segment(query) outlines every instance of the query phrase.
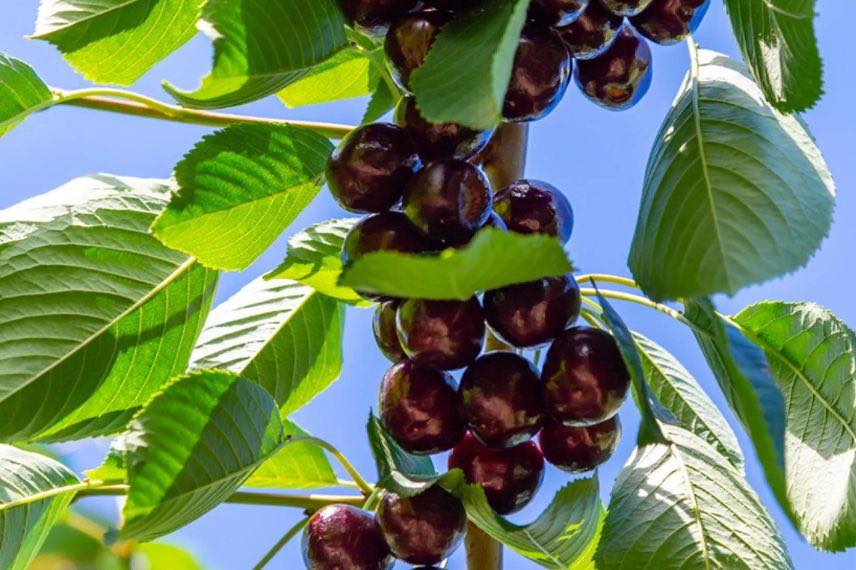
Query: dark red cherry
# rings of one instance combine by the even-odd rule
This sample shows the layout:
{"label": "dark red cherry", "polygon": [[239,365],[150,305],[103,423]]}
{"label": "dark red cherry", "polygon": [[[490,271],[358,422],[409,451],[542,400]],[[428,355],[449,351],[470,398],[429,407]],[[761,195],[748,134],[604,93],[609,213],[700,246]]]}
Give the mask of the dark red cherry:
{"label": "dark red cherry", "polygon": [[327,184],[333,196],[342,207],[352,212],[383,212],[398,202],[406,184],[420,165],[416,146],[404,130],[394,125],[383,123],[377,123],[355,129],[344,138],[329,160],[327,168]]}
{"label": "dark red cherry", "polygon": [[458,468],[462,470],[468,482],[472,484],[479,484],[484,490],[489,505],[499,514],[509,514],[518,511],[527,505],[534,497],[543,480],[544,468],[544,457],[535,442],[529,441],[508,449],[494,449],[483,445],[473,434],[467,434],[463,440],[455,447],[449,457],[448,469]]}
{"label": "dark red cherry", "polygon": [[703,19],[710,5],[710,0],[655,0],[640,14],[630,19],[633,25],[639,33],[650,40],[662,45],[671,45],[683,40],[691,34],[695,32]]}
{"label": "dark red cherry", "polygon": [[461,396],[463,414],[471,433],[487,446],[498,448],[508,448],[527,441],[539,431],[544,417],[539,371],[526,359],[512,352],[497,351],[485,354],[475,361],[463,374],[459,389]]}
{"label": "dark red cherry", "polygon": [[533,24],[526,27],[522,32],[516,52],[511,77],[503,106],[503,116],[507,121],[520,122],[539,120],[549,114],[560,102],[568,86],[572,68],[572,61],[567,49],[555,32],[547,26]]}
{"label": "dark red cherry", "polygon": [[651,4],[652,0],[600,0],[608,10],[619,16],[626,17],[634,16],[640,13],[644,10]]}
{"label": "dark red cherry", "polygon": [[556,421],[548,421],[540,433],[539,442],[546,461],[563,470],[573,473],[580,473],[593,470],[611,457],[618,445],[622,428],[617,415],[601,423],[584,427],[568,427]]}
{"label": "dark red cherry", "polygon": [[377,512],[377,520],[390,549],[397,559],[412,564],[436,564],[448,557],[460,544],[463,538],[467,520],[465,512],[460,500],[440,487],[435,485],[420,494],[408,499],[391,492],[387,493],[382,500]]}
{"label": "dark red cherry", "polygon": [[538,22],[550,26],[562,26],[570,23],[580,16],[589,4],[589,0],[532,0],[529,9],[529,17]]}
{"label": "dark red cherry", "polygon": [[416,6],[419,0],[339,0],[339,4],[346,18],[356,27],[373,34],[382,34],[390,24]]}
{"label": "dark red cherry", "polygon": [[456,12],[465,10],[473,7],[479,4],[483,0],[423,0],[423,4],[435,8],[454,11]]}
{"label": "dark red cherry", "polygon": [[394,560],[391,555],[373,515],[367,512],[348,505],[331,505],[322,508],[312,515],[304,528],[302,542],[303,557],[307,568],[314,570],[340,570],[346,568],[366,570],[385,570],[392,567]]}
{"label": "dark red cherry", "polygon": [[450,19],[449,12],[427,9],[410,13],[394,22],[387,33],[384,46],[387,59],[391,65],[396,82],[404,89],[410,91],[410,76],[412,72],[423,64],[437,36]]}
{"label": "dark red cherry", "polygon": [[484,225],[490,215],[492,204],[492,195],[488,180],[478,168],[465,161],[454,159],[444,159],[429,163],[413,177],[404,192],[403,207],[405,214],[415,226],[431,239],[453,243],[471,237],[475,231]]}
{"label": "dark red cherry", "polygon": [[402,346],[409,357],[422,364],[444,370],[453,370],[469,365],[477,358],[481,350],[486,331],[483,310],[477,299],[473,297],[466,301],[439,301],[412,299],[405,301],[399,308],[397,314],[397,329]]}
{"label": "dark red cherry", "polygon": [[581,296],[577,282],[571,274],[543,279],[527,283],[517,284],[486,292],[483,301],[486,320],[493,331],[506,343],[519,348],[529,348],[541,345],[554,339],[579,317],[581,308]]}
{"label": "dark red cherry", "polygon": [[612,110],[623,110],[631,108],[640,101],[650,88],[653,72],[653,65],[651,51],[646,41],[634,31],[631,26],[625,25],[610,48],[596,58],[578,62],[575,71],[575,81],[586,96],[595,103]]}
{"label": "dark red cherry", "polygon": [[562,243],[566,243],[572,234],[574,221],[573,209],[565,196],[556,188],[545,182],[534,180],[519,180],[494,195],[494,210],[503,220],[510,231],[524,234],[539,233],[556,236]]}
{"label": "dark red cherry", "polygon": [[415,454],[432,454],[451,449],[460,441],[466,430],[460,411],[460,403],[456,385],[450,374],[407,360],[398,363],[388,370],[381,383],[379,403],[380,420],[387,431],[404,450]]}
{"label": "dark red cherry", "polygon": [[482,131],[474,130],[455,123],[434,124],[424,119],[418,110],[414,97],[407,96],[402,98],[395,110],[395,122],[407,132],[415,142],[420,156],[427,161],[444,158],[455,158],[463,160],[467,160],[475,156],[487,145],[493,132],[492,130]]}
{"label": "dark red cherry", "polygon": [[623,18],[614,14],[605,8],[599,0],[591,0],[585,11],[573,22],[557,30],[562,40],[568,48],[572,56],[579,60],[590,59],[604,52],[612,44],[622,25]]}
{"label": "dark red cherry", "polygon": [[630,382],[629,374],[614,338],[608,332],[587,327],[575,327],[567,330],[554,341],[547,354],[541,375],[547,411],[557,420],[569,426],[587,426],[603,422],[615,415],[625,400]]}
{"label": "dark red cherry", "polygon": [[373,321],[373,331],[377,345],[386,358],[394,362],[404,359],[406,356],[398,338],[396,324],[396,314],[400,301],[393,300],[378,304],[375,310]]}

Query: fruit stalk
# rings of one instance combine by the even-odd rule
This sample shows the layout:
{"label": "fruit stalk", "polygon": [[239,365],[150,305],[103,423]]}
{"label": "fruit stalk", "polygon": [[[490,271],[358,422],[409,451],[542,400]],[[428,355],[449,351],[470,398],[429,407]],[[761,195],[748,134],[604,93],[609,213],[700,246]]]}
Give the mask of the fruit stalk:
{"label": "fruit stalk", "polygon": [[465,542],[467,566],[468,570],[497,570],[502,568],[503,560],[503,553],[502,544],[492,538],[470,521],[468,525]]}

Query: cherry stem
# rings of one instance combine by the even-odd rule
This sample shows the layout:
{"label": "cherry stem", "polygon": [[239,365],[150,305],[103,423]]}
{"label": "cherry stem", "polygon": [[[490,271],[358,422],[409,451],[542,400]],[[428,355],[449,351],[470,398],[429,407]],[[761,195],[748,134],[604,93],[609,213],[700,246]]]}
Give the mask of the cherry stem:
{"label": "cherry stem", "polygon": [[279,552],[289,541],[301,531],[308,521],[308,517],[302,519],[285,533],[280,539],[265,555],[253,568],[253,570],[262,570]]}
{"label": "cherry stem", "polygon": [[295,441],[305,441],[321,447],[337,460],[353,479],[353,483],[357,486],[365,497],[372,495],[375,491],[375,486],[365,479],[354,466],[336,447],[322,439],[311,437],[301,438]]}

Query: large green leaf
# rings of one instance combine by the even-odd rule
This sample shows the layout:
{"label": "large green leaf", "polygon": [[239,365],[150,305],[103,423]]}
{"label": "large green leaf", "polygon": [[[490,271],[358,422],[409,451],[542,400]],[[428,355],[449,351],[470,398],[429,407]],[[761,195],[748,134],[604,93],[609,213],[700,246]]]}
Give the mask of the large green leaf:
{"label": "large green leaf", "polygon": [[304,406],[338,378],[342,365],[342,338],[344,323],[344,310],[336,301],[318,293],[310,288],[288,280],[266,281],[260,278],[253,281],[212,311],[191,357],[191,368],[228,370],[260,384],[275,398],[285,416]]}
{"label": "large green leaf", "polygon": [[664,425],[663,430],[669,441],[638,447],[615,481],[596,559],[599,568],[626,568],[649,567],[669,568],[788,569],[792,565],[779,531],[740,472],[706,441],[681,428]]}
{"label": "large green leaf", "polygon": [[180,378],[153,399],[132,421],[127,439],[128,445],[127,458],[129,491],[123,511],[124,523],[120,533],[123,538],[145,541],[170,533],[198,518],[228,498],[250,475],[254,469],[277,452],[286,440],[276,403],[259,385],[226,372],[201,371]]}
{"label": "large green leaf", "polygon": [[277,93],[277,97],[289,108],[335,101],[367,95],[373,91],[379,79],[375,68],[368,57],[355,50],[342,50],[326,61],[314,67],[300,79],[292,83]]}
{"label": "large green leaf", "polygon": [[261,465],[244,484],[246,487],[285,489],[307,489],[336,486],[338,479],[323,449],[311,441],[299,441],[310,436],[297,425],[288,420],[283,420],[285,436],[298,440],[284,447]]}
{"label": "large green leaf", "polygon": [[309,130],[288,125],[243,124],[230,127],[207,136],[178,163],[175,174],[179,189],[166,209],[151,226],[154,234],[166,245],[193,255],[207,266],[220,269],[237,270],[245,269],[263,253],[314,198],[320,189],[326,164],[334,148],[327,139]]}
{"label": "large green leaf", "polygon": [[33,38],[46,40],[57,47],[72,66],[92,82],[130,85],[155,64],[177,49],[195,35],[197,22],[204,0],[41,0]]}
{"label": "large green leaf", "polygon": [[700,65],[690,72],[658,136],[648,164],[641,207],[629,261],[632,272],[646,293],[654,299],[671,299],[725,292],[732,294],[749,285],[777,277],[802,267],[816,250],[831,226],[835,186],[821,155],[804,124],[794,117],[783,115],[766,103],[759,88],[739,64],[716,52],[702,51],[699,56]]}
{"label": "large green leaf", "polygon": [[52,95],[49,89],[32,68],[22,61],[0,52],[0,137],[7,133],[31,113],[49,105],[52,100]]}
{"label": "large green leaf", "polygon": [[813,25],[815,13],[815,0],[724,0],[730,17],[738,44],[749,67],[769,102],[783,112],[803,111],[814,106],[823,93],[823,67],[818,48]]}
{"label": "large green leaf", "polygon": [[36,453],[29,452],[7,445],[0,445],[0,568],[8,570],[25,570],[38,552],[55,522],[74,497],[75,485],[80,482],[71,471],[57,461]]}
{"label": "large green leaf", "polygon": [[479,129],[491,128],[500,122],[505,97],[521,30],[525,22],[529,0],[494,0],[463,14],[444,27],[434,44],[424,64],[413,73],[411,81],[419,109],[425,118],[436,123],[455,122]]}
{"label": "large green leaf", "polygon": [[763,302],[747,308],[734,319],[748,337],[763,349],[769,363],[769,369],[784,395],[787,413],[784,446],[786,486],[791,507],[801,531],[813,545],[826,550],[839,551],[856,545],[856,334],[826,309],[807,303]]}
{"label": "large green leaf", "polygon": [[207,313],[216,283],[216,273],[200,266],[185,255],[166,248],[148,233],[149,224],[167,204],[169,187],[161,181],[120,178],[104,175],[79,179],[0,212],[0,363],[0,440],[67,439],[107,434],[121,430],[136,410],[173,375],[183,372]]}
{"label": "large green leaf", "polygon": [[372,253],[359,258],[346,267],[339,284],[359,290],[380,293],[397,297],[436,299],[467,299],[477,292],[563,274],[572,271],[572,266],[558,241],[552,236],[509,233],[489,228],[480,231],[469,245],[462,249],[448,249],[437,255],[420,255],[385,252]]}
{"label": "large green leaf", "polygon": [[215,50],[213,68],[210,74],[203,79],[199,88],[192,92],[181,91],[165,83],[165,88],[184,106],[206,108],[235,106],[262,98],[277,92],[309,73],[312,67],[325,61],[347,44],[343,17],[335,0],[208,0],[205,6],[203,31],[212,38]]}

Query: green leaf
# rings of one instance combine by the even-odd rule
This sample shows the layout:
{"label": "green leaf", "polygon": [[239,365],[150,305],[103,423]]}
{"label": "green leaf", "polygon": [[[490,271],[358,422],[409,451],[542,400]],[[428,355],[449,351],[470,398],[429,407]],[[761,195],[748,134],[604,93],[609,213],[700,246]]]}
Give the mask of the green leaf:
{"label": "green leaf", "polygon": [[788,496],[799,529],[813,545],[824,550],[839,551],[856,545],[856,334],[825,308],[808,303],[762,302],[747,308],[733,319],[747,336],[765,351],[770,371],[785,397],[786,431],[784,438],[784,467]]}
{"label": "green leaf", "polygon": [[814,106],[823,94],[823,67],[814,30],[815,0],[724,0],[732,23],[737,41],[746,62],[769,102],[784,113],[804,111]]}
{"label": "green leaf", "polygon": [[248,487],[282,489],[309,489],[336,486],[338,479],[323,449],[309,441],[299,441],[310,436],[298,426],[289,420],[283,420],[285,436],[298,440],[283,448],[260,466],[244,484]]}
{"label": "green leaf", "polygon": [[431,457],[414,455],[402,449],[394,439],[388,434],[374,415],[370,414],[367,427],[369,441],[378,472],[378,479],[377,486],[405,497],[411,497],[419,494],[440,480],[442,475],[436,474]]}
{"label": "green leaf", "polygon": [[44,108],[52,102],[53,97],[49,89],[32,68],[22,61],[0,52],[0,138],[21,122],[31,113]]}
{"label": "green leaf", "polygon": [[34,38],[48,41],[59,49],[68,63],[89,80],[98,83],[130,85],[157,63],[184,44],[196,34],[196,25],[204,0],[41,0]]}
{"label": "green leaf", "polygon": [[132,559],[131,568],[145,568],[151,570],[162,568],[168,568],[172,570],[205,570],[200,562],[187,550],[175,545],[159,542],[136,544]]}
{"label": "green leaf", "polygon": [[212,72],[203,79],[199,88],[193,92],[181,91],[167,83],[163,87],[185,107],[216,108],[234,106],[254,101],[275,93],[307,75],[315,65],[324,62],[347,44],[344,19],[335,0],[270,0],[263,2],[255,0],[208,0],[203,13],[204,25],[203,30],[213,41],[215,53]]}
{"label": "green leaf", "polygon": [[337,285],[342,271],[341,251],[346,236],[359,219],[355,218],[347,218],[326,221],[309,227],[298,233],[289,240],[287,254],[281,265],[265,276],[265,279],[292,279],[310,287],[323,294],[351,304],[367,304],[353,289]]}
{"label": "green leaf", "polygon": [[489,228],[480,231],[465,249],[446,249],[438,255],[420,255],[380,252],[362,256],[346,267],[339,284],[363,291],[368,291],[397,297],[435,299],[467,299],[477,292],[572,272],[572,266],[558,241],[552,236],[509,233]]}
{"label": "green leaf", "polygon": [[326,61],[312,68],[305,76],[289,85],[277,93],[277,97],[289,108],[324,103],[363,96],[372,92],[378,80],[378,76],[369,58],[357,51],[348,49],[341,51]]}
{"label": "green leaf", "polygon": [[482,7],[462,14],[442,29],[423,65],[412,74],[411,82],[420,112],[428,120],[435,123],[455,122],[477,129],[489,129],[499,123],[502,117],[503,104],[511,73],[520,33],[525,22],[529,0],[493,0]]}
{"label": "green leaf", "polygon": [[370,124],[378,121],[397,105],[398,98],[398,94],[393,94],[388,87],[387,82],[382,79],[378,79],[372,93],[365,112],[361,120],[361,125]]}
{"label": "green leaf", "polygon": [[165,245],[194,255],[204,265],[219,269],[244,270],[265,251],[315,197],[320,189],[327,161],[333,150],[332,144],[325,138],[309,130],[288,125],[243,124],[230,127],[207,136],[189,152],[176,167],[175,176],[180,188],[166,209],[153,224],[152,231]]}
{"label": "green leaf", "polygon": [[127,456],[129,491],[123,511],[124,524],[120,533],[121,538],[147,541],[172,532],[198,518],[225,500],[249,477],[253,470],[277,452],[285,441],[283,426],[275,401],[259,385],[226,372],[201,371],[180,378],[149,402],[130,424]]}
{"label": "green leaf", "polygon": [[0,441],[73,439],[114,433],[122,429],[135,411],[171,377],[185,370],[194,343],[204,321],[216,286],[217,274],[202,267],[183,254],[167,249],[147,232],[150,224],[167,204],[169,187],[163,182],[101,175],[79,179],[0,212],[0,340],[0,418]]}
{"label": "green leaf", "polygon": [[803,123],[772,108],[742,66],[720,54],[702,50],[699,69],[690,72],[660,132],[649,159],[642,202],[629,261],[632,272],[646,293],[655,300],[707,295],[719,292],[732,294],[749,285],[769,280],[800,268],[808,261],[830,229],[834,201],[835,185],[819,151]]}
{"label": "green leaf", "polygon": [[316,292],[310,288],[288,280],[267,281],[257,278],[212,311],[191,357],[191,369],[222,369],[238,374],[263,386],[276,400],[284,416],[301,408],[338,378],[342,365],[342,338],[344,323],[344,310],[337,302]]}
{"label": "green leaf", "polygon": [[25,451],[6,445],[0,445],[0,568],[8,570],[25,570],[37,554],[55,522],[72,500],[79,480],[71,471],[59,462],[39,454]]}
{"label": "green leaf", "polygon": [[742,474],[706,441],[681,428],[664,425],[663,430],[669,441],[637,447],[615,482],[596,559],[598,567],[609,568],[657,567],[662,568],[743,568],[787,569],[793,566],[778,530]]}

